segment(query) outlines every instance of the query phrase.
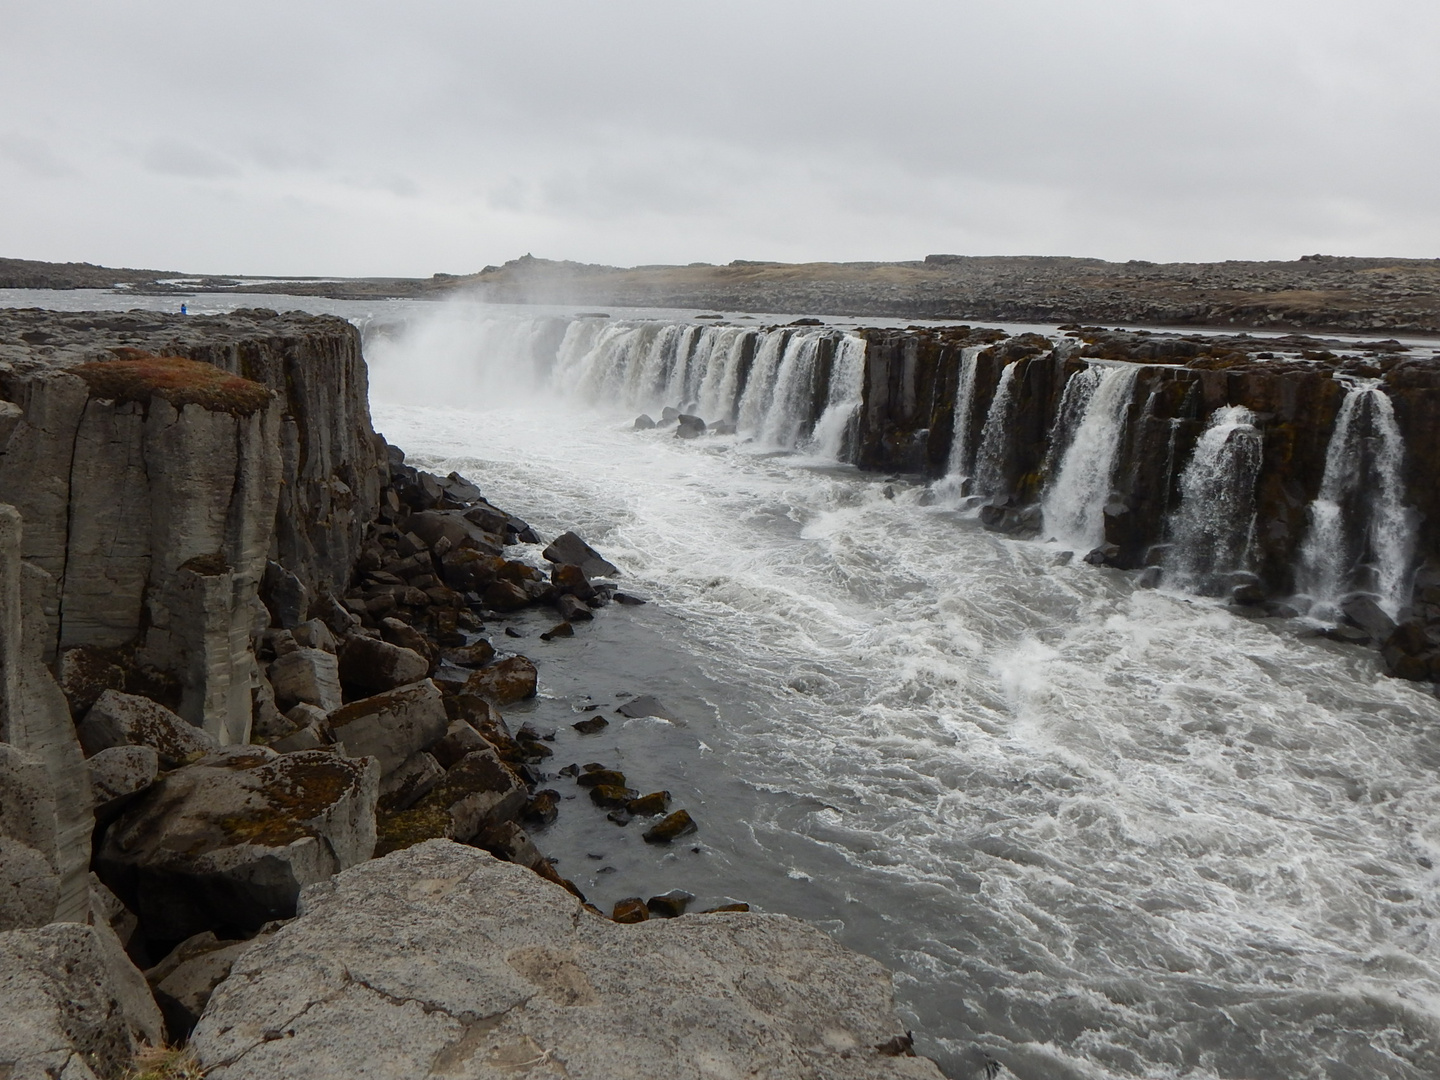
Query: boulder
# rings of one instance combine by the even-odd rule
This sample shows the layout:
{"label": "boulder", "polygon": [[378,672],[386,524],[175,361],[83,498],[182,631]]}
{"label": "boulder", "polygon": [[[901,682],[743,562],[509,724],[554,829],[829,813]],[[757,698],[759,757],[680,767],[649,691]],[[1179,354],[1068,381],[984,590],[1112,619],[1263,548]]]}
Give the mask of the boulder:
{"label": "boulder", "polygon": [[433,645],[415,628],[399,619],[390,617],[381,620],[379,626],[383,640],[393,645],[412,651],[428,660],[434,651]]}
{"label": "boulder", "polygon": [[131,964],[109,928],[72,923],[60,923],[0,935],[0,1076],[29,1080],[49,1077],[77,1080],[122,1080],[141,1041],[159,1045],[163,1039],[163,1022],[142,976]]}
{"label": "boulder", "polygon": [[319,649],[334,654],[338,650],[335,636],[325,622],[317,617],[298,624],[291,632],[294,641],[302,647]]}
{"label": "boulder", "polygon": [[582,567],[571,564],[560,563],[553,566],[551,573],[551,583],[557,593],[573,595],[583,601],[588,601],[595,597],[597,591]]}
{"label": "boulder", "polygon": [[482,698],[498,708],[534,696],[538,686],[538,675],[534,664],[523,656],[514,656],[477,671],[466,681],[464,693]]}
{"label": "boulder", "polygon": [[1372,597],[1361,595],[1347,599],[1342,606],[1342,614],[1349,624],[1363,629],[1373,640],[1383,642],[1396,630],[1396,623],[1376,602]]}
{"label": "boulder", "polygon": [[706,430],[705,421],[700,417],[688,414],[678,414],[675,438],[686,439],[694,439],[704,434]]}
{"label": "boulder", "polygon": [[156,780],[160,769],[160,756],[152,746],[112,746],[89,758],[86,763],[97,819],[103,823],[110,819]]}
{"label": "boulder", "polygon": [[473,726],[463,719],[455,719],[450,722],[444,735],[427,749],[443,769],[448,769],[464,758],[468,754],[479,750],[494,749],[491,745]]}
{"label": "boulder", "polygon": [[687,810],[681,809],[669,815],[646,831],[641,837],[648,843],[667,843],[696,831],[698,827]]}
{"label": "boulder", "polygon": [[407,809],[431,791],[445,777],[445,769],[433,755],[423,750],[406,759],[399,768],[383,779],[381,784],[379,806],[384,812],[393,812]]}
{"label": "boulder", "polygon": [[567,623],[590,620],[594,617],[591,608],[575,595],[563,594],[557,598],[557,610],[562,619]]}
{"label": "boulder", "polygon": [[377,854],[385,854],[428,839],[443,838],[470,843],[484,828],[519,817],[528,803],[528,793],[518,777],[500,759],[493,749],[474,751],[446,771],[445,777],[429,792],[409,809],[382,818],[378,823],[379,835]]}
{"label": "boulder", "polygon": [[579,566],[589,578],[618,575],[618,569],[582,540],[579,536],[572,532],[567,532],[556,538],[542,553],[545,560],[555,563]]}
{"label": "boulder", "polygon": [[187,722],[164,706],[143,697],[108,690],[102,693],[79,726],[77,734],[88,757],[111,747],[126,745],[153,747],[167,767],[182,764],[218,749],[215,738],[203,730]]}
{"label": "boulder", "polygon": [[497,579],[485,587],[481,594],[483,605],[492,610],[502,612],[516,611],[530,604],[533,599],[523,586],[511,581]]}
{"label": "boulder", "polygon": [[480,667],[490,662],[495,657],[495,649],[488,640],[479,639],[472,643],[443,650],[441,659],[450,664],[462,667]]}
{"label": "boulder", "polygon": [[629,718],[642,718],[651,717],[665,719],[673,722],[679,719],[655,697],[647,694],[632,699],[618,706],[617,711],[622,715]]}
{"label": "boulder", "polygon": [[410,529],[428,548],[432,548],[443,539],[448,541],[451,552],[466,547],[495,550],[494,537],[468,519],[462,511],[427,510],[410,516],[408,523]]}
{"label": "boulder", "polygon": [[429,669],[429,663],[425,656],[413,650],[382,640],[356,635],[345,638],[339,656],[339,672],[341,681],[346,685],[371,692],[387,691],[425,679]]}
{"label": "boulder", "polygon": [[332,733],[326,720],[319,720],[272,742],[268,745],[278,753],[285,754],[307,750],[325,749],[332,745]]}
{"label": "boulder", "polygon": [[446,583],[459,591],[479,591],[495,580],[506,561],[497,554],[472,548],[464,548],[446,552],[441,558],[441,573]]}
{"label": "boulder", "polygon": [[327,712],[339,707],[342,702],[340,667],[334,654],[323,649],[299,647],[279,657],[269,665],[267,673],[279,708],[286,710],[299,703],[311,704]]}
{"label": "boulder", "polygon": [[647,414],[641,414],[635,420],[633,424],[633,430],[648,430],[657,427],[656,422]]}
{"label": "boulder", "polygon": [[718,914],[620,925],[588,912],[577,898],[525,869],[455,843],[432,841],[358,867],[304,893],[301,916],[235,962],[230,978],[215,991],[191,1042],[210,1080],[270,1080],[279,1077],[337,1080],[462,1076],[488,1080],[539,1073],[600,1078],[765,1076],[770,1080],[940,1080],[935,1064],[923,1058],[885,1055],[875,1049],[901,1035],[889,972],[806,924],[780,915]]}
{"label": "boulder", "polygon": [[348,759],[329,752],[309,751],[283,755],[255,746],[230,748],[167,775],[107,828],[96,857],[96,868],[104,882],[138,915],[149,941],[174,943],[207,929],[240,937],[271,920],[292,917],[300,889],[370,857],[375,843],[375,809],[380,773],[375,761]]}
{"label": "boulder", "polygon": [[350,756],[373,756],[378,760],[382,776],[387,776],[398,768],[413,754],[427,747],[445,734],[449,722],[439,689],[432,681],[426,679],[418,682],[348,704],[330,714],[329,721],[337,746]]}

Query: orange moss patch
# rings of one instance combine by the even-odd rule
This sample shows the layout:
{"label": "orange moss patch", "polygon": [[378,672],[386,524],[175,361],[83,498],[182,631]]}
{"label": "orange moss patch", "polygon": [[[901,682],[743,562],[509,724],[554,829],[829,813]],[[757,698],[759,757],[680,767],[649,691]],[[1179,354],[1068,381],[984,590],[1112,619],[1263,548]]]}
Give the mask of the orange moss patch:
{"label": "orange moss patch", "polygon": [[116,401],[145,403],[155,396],[162,397],[177,408],[195,403],[208,410],[246,416],[264,408],[271,398],[271,391],[259,383],[228,373],[213,365],[175,356],[160,357],[125,348],[117,350],[119,358],[83,364],[70,370],[87,382],[92,396]]}

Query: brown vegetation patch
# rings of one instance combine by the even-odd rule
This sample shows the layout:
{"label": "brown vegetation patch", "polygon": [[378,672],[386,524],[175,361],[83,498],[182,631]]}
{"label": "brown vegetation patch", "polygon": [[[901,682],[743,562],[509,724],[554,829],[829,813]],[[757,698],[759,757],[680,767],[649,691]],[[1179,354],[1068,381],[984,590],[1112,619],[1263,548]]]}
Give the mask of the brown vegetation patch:
{"label": "brown vegetation patch", "polygon": [[129,348],[117,349],[118,358],[79,365],[71,370],[87,382],[92,396],[122,402],[147,403],[152,397],[160,396],[178,408],[193,403],[211,411],[247,416],[265,407],[271,399],[271,391],[263,385],[229,373],[213,365],[175,356],[156,356]]}

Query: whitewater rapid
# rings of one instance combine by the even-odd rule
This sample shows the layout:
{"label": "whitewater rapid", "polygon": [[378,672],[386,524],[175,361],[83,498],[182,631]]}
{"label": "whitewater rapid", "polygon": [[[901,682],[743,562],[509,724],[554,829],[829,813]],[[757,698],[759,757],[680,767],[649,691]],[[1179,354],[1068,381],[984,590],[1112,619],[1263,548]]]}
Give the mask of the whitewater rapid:
{"label": "whitewater rapid", "polygon": [[[557,726],[555,765],[593,760],[620,765],[648,789],[664,786],[702,822],[694,850],[656,851],[576,799],[538,841],[601,907],[638,891],[685,887],[707,901],[738,899],[811,919],[896,970],[898,996],[919,1045],[955,1077],[980,1076],[987,1057],[1021,1078],[1432,1078],[1440,1073],[1440,703],[1415,686],[1379,676],[1374,653],[1296,636],[1294,626],[1244,621],[1212,602],[1164,591],[1136,591],[1129,576],[1058,558],[1056,546],[994,536],[951,508],[923,505],[921,488],[726,437],[680,442],[668,430],[628,431],[633,416],[532,389],[466,402],[403,341],[372,351],[375,425],[423,466],[463,472],[547,536],[574,527],[622,568],[624,587],[653,601],[643,608],[608,607],[569,641],[518,643],[541,664],[542,698],[509,716]],[[613,702],[617,693],[656,693],[681,720],[614,722],[602,736],[580,737],[568,727],[586,704]]]}

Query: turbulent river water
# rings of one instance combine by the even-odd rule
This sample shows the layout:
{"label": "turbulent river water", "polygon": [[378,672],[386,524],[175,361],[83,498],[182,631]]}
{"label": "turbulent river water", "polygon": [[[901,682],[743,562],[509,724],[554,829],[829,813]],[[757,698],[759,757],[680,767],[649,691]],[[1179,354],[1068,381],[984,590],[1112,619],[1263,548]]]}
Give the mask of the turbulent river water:
{"label": "turbulent river water", "polygon": [[[424,332],[423,323],[367,344],[376,427],[421,465],[475,477],[491,500],[527,518],[545,537],[573,527],[621,568],[623,588],[651,600],[645,607],[607,606],[572,639],[536,640],[553,617],[514,623],[528,638],[511,643],[541,664],[541,697],[507,716],[557,728],[553,766],[594,761],[621,767],[641,790],[667,789],[701,824],[691,843],[660,851],[577,797],[536,841],[597,904],[683,887],[707,906],[730,899],[808,919],[895,970],[898,1000],[919,1047],[954,1077],[986,1077],[988,1062],[1027,1080],[1112,1078],[1435,1080],[1440,1066],[1440,701],[1413,685],[1381,677],[1373,653],[1296,634],[1297,623],[1240,620],[1214,601],[1134,586],[1131,576],[1064,559],[1060,546],[1000,537],[918,486],[726,436],[680,441],[671,430],[630,431],[633,414],[519,377],[516,357]],[[611,707],[638,692],[658,695],[677,720],[621,720]],[[585,737],[569,726],[596,703],[612,725]]]}

